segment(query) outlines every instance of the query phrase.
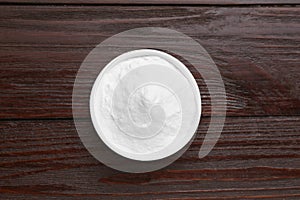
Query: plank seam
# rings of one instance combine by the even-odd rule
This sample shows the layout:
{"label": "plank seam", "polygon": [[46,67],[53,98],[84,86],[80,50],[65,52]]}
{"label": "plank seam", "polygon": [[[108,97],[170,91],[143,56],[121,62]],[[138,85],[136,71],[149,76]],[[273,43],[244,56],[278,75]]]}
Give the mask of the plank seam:
{"label": "plank seam", "polygon": [[170,7],[176,6],[185,7],[288,7],[296,7],[300,5],[300,3],[256,3],[250,4],[252,3],[246,4],[232,4],[228,3],[228,4],[224,3],[212,4],[204,4],[182,3],[183,4],[173,3],[175,4],[169,3],[170,4],[164,3],[159,4],[157,3],[144,3],[146,4],[140,3],[135,3],[131,4],[125,3],[51,3],[29,2],[1,2],[0,0],[0,6],[61,6],[88,7],[101,7],[108,6],[129,7],[145,7],[149,6]]}

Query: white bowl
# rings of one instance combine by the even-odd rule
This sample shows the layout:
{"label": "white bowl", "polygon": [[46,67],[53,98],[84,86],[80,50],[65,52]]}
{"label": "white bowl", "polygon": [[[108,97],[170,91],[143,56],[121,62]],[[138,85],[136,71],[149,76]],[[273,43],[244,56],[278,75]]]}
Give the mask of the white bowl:
{"label": "white bowl", "polygon": [[142,161],[150,161],[162,159],[175,153],[185,146],[192,138],[199,124],[201,113],[201,98],[199,89],[193,76],[184,64],[174,57],[161,51],[146,49],[141,49],[122,54],[108,63],[98,76],[93,86],[90,98],[90,108],[91,118],[95,129],[98,135],[109,148],[120,155],[130,159]]}

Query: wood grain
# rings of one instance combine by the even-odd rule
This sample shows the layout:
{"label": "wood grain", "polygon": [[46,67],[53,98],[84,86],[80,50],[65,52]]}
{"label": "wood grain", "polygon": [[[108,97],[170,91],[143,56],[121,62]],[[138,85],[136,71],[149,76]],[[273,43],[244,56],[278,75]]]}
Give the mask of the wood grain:
{"label": "wood grain", "polygon": [[[299,66],[300,32],[300,7],[252,7],[248,8],[214,7],[156,7],[143,7],[139,6],[131,7],[110,6],[92,7],[29,6],[1,6],[0,11],[0,22],[1,26],[0,39],[0,119],[63,118],[72,118],[71,102],[73,82],[81,63],[87,54],[99,43],[108,37],[119,32],[138,27],[153,26],[166,27],[181,31],[195,39],[205,47],[218,66],[224,79],[228,100],[228,116],[300,115],[300,109],[300,70]],[[197,79],[202,93],[203,103],[203,116],[210,116],[210,100],[205,85],[201,79]],[[190,48],[183,45],[177,48]]]}
{"label": "wood grain", "polygon": [[297,199],[300,195],[300,117],[229,117],[226,121],[223,133],[218,143],[212,152],[202,160],[198,159],[197,154],[209,122],[209,118],[203,118],[196,138],[187,152],[178,160],[167,168],[154,172],[142,174],[131,174],[119,172],[104,166],[90,156],[81,143],[71,120],[0,121],[1,142],[0,161],[0,193],[1,199],[51,199],[55,198],[62,199],[182,199],[254,199],[262,198]]}
{"label": "wood grain", "polygon": [[[139,199],[217,199],[300,199],[300,67],[300,8],[286,5],[300,3],[295,0],[249,0],[245,1],[237,0],[189,0],[185,1],[173,0],[120,1],[96,0],[2,0],[0,10],[0,199],[63,199]],[[203,102],[203,114],[196,138],[186,153],[173,164],[159,171],[142,174],[131,174],[115,171],[105,166],[93,158],[83,146],[76,132],[72,119],[72,89],[77,71],[86,55],[98,44],[112,35],[132,28],[149,26],[166,27],[180,31],[190,36],[204,46],[217,64],[224,79],[228,100],[228,110],[224,130],[219,141],[211,153],[203,159],[198,159],[197,155],[210,121],[210,98],[202,78],[194,73],[201,91]],[[87,90],[87,83],[93,81],[87,76],[82,86],[82,90]],[[185,44],[177,48],[190,49]],[[177,4],[190,4],[195,6],[181,6]],[[156,6],[140,6],[152,4]],[[87,105],[81,105],[83,110]],[[269,6],[256,6],[265,4]]]}
{"label": "wood grain", "polygon": [[19,3],[42,4],[78,4],[83,5],[81,4],[105,5],[109,4],[110,5],[154,5],[152,4],[159,5],[224,5],[230,6],[237,5],[291,5],[296,4],[294,5],[300,4],[298,0],[183,0],[185,1],[179,0],[2,0],[1,3],[15,3],[15,4]]}

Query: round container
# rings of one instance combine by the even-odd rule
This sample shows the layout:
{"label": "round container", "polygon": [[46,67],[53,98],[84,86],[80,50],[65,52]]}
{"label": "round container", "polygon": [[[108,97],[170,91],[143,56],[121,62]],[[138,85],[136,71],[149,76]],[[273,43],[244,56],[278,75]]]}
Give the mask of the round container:
{"label": "round container", "polygon": [[146,49],[141,49],[125,53],[117,57],[107,64],[98,76],[93,86],[90,98],[90,108],[91,118],[95,129],[98,135],[109,148],[120,155],[130,159],[142,161],[150,161],[162,159],[175,153],[185,146],[192,138],[199,124],[201,113],[201,98],[198,86],[193,76],[184,64],[174,57],[161,51]]}

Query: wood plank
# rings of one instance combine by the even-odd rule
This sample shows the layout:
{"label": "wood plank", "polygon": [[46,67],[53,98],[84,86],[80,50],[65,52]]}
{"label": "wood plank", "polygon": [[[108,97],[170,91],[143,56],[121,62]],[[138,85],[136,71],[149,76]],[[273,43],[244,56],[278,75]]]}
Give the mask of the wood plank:
{"label": "wood plank", "polygon": [[2,0],[1,3],[13,3],[15,4],[19,3],[42,4],[73,4],[71,5],[78,4],[92,4],[107,5],[107,4],[111,5],[115,4],[116,5],[258,5],[256,4],[263,5],[286,5],[299,4],[299,0],[184,0],[186,1],[178,0],[122,0],[84,0],[31,0]]}
{"label": "wood plank", "polygon": [[[300,115],[300,70],[299,66],[300,60],[300,7],[264,7],[244,8],[200,7],[145,7],[137,6],[131,7],[105,6],[101,7],[17,6],[1,6],[0,11],[0,22],[1,26],[0,39],[0,118],[68,118],[72,117],[71,101],[73,84],[77,71],[86,55],[99,43],[111,35],[133,28],[146,26],[167,27],[183,32],[202,44],[210,54],[218,66],[224,79],[228,100],[228,116]],[[210,116],[210,98],[205,85],[202,80],[198,79],[199,86],[202,93],[203,103],[203,116]],[[177,48],[190,48],[183,45]],[[86,82],[92,81],[87,78]]]}
{"label": "wood plank", "polygon": [[83,146],[78,137],[72,120],[48,120],[0,121],[0,158],[0,193],[1,199],[51,199],[55,198],[62,199],[118,199],[190,199],[255,199],[259,198],[296,199],[300,197],[300,117],[229,117],[226,121],[223,133],[216,146],[208,156],[201,160],[197,156],[198,151],[208,127],[209,118],[203,118],[197,132],[197,136],[188,151],[176,162],[164,169],[154,172],[142,174],[131,174],[119,172],[106,167],[90,156]]}

